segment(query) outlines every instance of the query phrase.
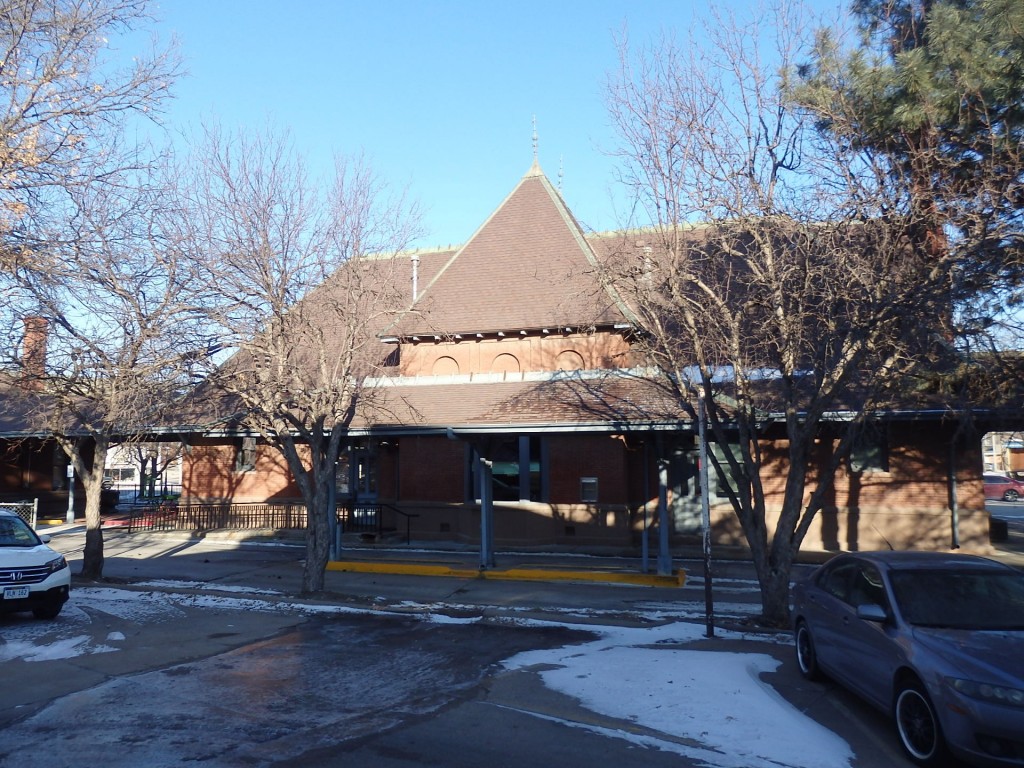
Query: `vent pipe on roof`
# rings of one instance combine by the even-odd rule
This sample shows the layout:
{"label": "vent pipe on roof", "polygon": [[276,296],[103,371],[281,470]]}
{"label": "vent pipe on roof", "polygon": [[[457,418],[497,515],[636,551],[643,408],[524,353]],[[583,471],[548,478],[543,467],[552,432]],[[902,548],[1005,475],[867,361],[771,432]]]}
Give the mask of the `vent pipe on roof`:
{"label": "vent pipe on roof", "polygon": [[418,253],[414,253],[411,257],[412,271],[412,300],[416,301],[418,297],[418,266],[419,268],[420,257]]}

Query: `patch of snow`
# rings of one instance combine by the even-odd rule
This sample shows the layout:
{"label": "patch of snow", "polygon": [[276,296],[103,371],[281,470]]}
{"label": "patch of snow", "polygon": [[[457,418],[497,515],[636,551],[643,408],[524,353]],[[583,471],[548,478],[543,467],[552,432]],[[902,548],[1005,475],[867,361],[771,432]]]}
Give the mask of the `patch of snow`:
{"label": "patch of snow", "polygon": [[28,662],[35,662],[51,660],[72,658],[88,654],[109,652],[117,649],[112,647],[93,644],[89,635],[81,635],[48,643],[43,643],[32,641],[9,641],[0,646],[0,661],[19,659]]}
{"label": "patch of snow", "polygon": [[139,582],[135,585],[146,587],[180,589],[207,589],[230,593],[235,592],[273,596],[284,594],[279,591],[255,588],[237,585],[221,584],[214,582],[205,582],[178,580],[150,580],[152,581]]}
{"label": "patch of snow", "polygon": [[[799,712],[759,677],[775,670],[780,662],[768,655],[648,647],[655,643],[683,643],[703,638],[703,627],[690,624],[674,624],[644,629],[600,627],[602,638],[552,651],[528,651],[504,662],[508,669],[535,668],[546,685],[576,699],[587,709],[643,727],[637,742],[682,754],[721,768],[777,768],[778,764],[800,768],[849,768],[854,755],[845,741]],[[624,738],[635,739],[630,733],[619,733]],[[699,742],[702,747],[679,741]],[[658,739],[658,732],[669,738]]]}

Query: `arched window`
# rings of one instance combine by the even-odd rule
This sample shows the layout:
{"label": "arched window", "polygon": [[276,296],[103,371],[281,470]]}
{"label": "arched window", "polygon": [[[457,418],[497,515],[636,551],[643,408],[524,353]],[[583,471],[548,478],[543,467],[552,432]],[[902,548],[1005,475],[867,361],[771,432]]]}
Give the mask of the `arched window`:
{"label": "arched window", "polygon": [[586,367],[582,356],[574,350],[567,350],[560,353],[555,360],[555,366],[556,370],[567,371],[582,370]]}
{"label": "arched window", "polygon": [[453,358],[449,356],[442,356],[435,361],[432,368],[432,375],[437,376],[445,376],[456,375],[460,373],[460,368],[458,362]]}
{"label": "arched window", "polygon": [[514,355],[505,353],[497,356],[494,360],[491,367],[491,371],[497,373],[517,373],[521,370],[519,361]]}

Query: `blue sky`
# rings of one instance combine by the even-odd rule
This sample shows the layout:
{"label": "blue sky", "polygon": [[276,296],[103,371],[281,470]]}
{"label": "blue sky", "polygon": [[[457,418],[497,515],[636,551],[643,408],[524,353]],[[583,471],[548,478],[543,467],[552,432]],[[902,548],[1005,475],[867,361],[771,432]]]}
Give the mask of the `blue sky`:
{"label": "blue sky", "polygon": [[[584,225],[599,230],[614,228],[623,218],[624,199],[615,193],[614,161],[604,153],[614,142],[604,107],[604,83],[616,64],[615,37],[627,28],[631,42],[644,43],[668,29],[685,38],[694,16],[707,5],[676,0],[501,0],[336,0],[162,0],[156,32],[163,38],[176,35],[187,69],[167,114],[171,128],[184,130],[214,118],[226,127],[286,127],[316,169],[329,170],[334,154],[365,153],[379,173],[393,185],[404,187],[424,205],[426,234],[416,245],[426,246],[465,242],[532,165],[532,119],[536,115],[540,164],[556,185],[561,164],[563,197]],[[743,10],[749,3],[737,0],[723,5]]]}

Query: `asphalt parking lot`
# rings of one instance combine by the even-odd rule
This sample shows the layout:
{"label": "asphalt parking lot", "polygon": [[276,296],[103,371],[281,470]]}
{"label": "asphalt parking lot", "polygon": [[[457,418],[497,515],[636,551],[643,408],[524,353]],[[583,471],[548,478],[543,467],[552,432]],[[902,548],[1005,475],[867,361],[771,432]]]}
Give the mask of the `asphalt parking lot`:
{"label": "asphalt parking lot", "polygon": [[[253,542],[111,532],[106,532],[105,584],[120,590],[172,595],[183,612],[175,621],[142,618],[138,621],[90,623],[96,644],[122,645],[103,639],[111,634],[128,638],[123,652],[50,662],[44,685],[19,676],[39,676],[39,664],[5,665],[10,689],[24,692],[0,709],[0,724],[23,722],[28,714],[115,680],[193,663],[200,659],[236,658],[239,651],[313,627],[302,610],[294,610],[301,581],[303,548],[295,542]],[[705,627],[703,582],[692,576],[684,586],[640,586],[615,582],[577,581],[567,578],[544,581],[329,570],[323,594],[301,597],[302,605],[356,611],[367,622],[375,616],[397,621],[427,615],[444,623],[457,643],[469,642],[465,624],[539,622],[568,630],[605,632],[610,627],[654,629],[682,621]],[[778,660],[774,670],[762,678],[778,695],[846,741],[857,756],[855,766],[907,766],[884,719],[841,690],[804,680],[796,669],[787,633],[753,632],[746,622],[760,607],[748,562],[725,561],[715,564],[715,637],[688,642],[685,648],[711,654],[767,655]],[[530,711],[566,711],[559,694],[534,685],[513,684],[503,677],[486,684],[502,707],[528,706],[512,697],[528,690]],[[617,558],[562,557],[499,554],[497,566],[553,568],[614,572]],[[454,564],[473,560],[473,553],[378,549],[351,550],[351,557]],[[216,594],[281,605],[268,616],[260,609],[234,616],[203,604]],[[75,568],[85,539],[79,526],[67,526],[51,531],[53,545],[66,553]],[[593,766],[618,765],[627,757],[612,754],[588,741],[581,745]],[[386,749],[382,744],[359,746],[361,758],[345,764],[378,764],[375,749]],[[449,729],[463,717],[480,718],[479,709],[452,712],[452,723],[437,722],[428,732]],[[524,754],[544,754],[544,743],[523,743]],[[567,737],[539,729],[529,738],[563,740]],[[454,745],[430,737],[439,758]],[[335,765],[334,758],[309,759],[303,765]],[[700,562],[680,559],[680,565],[699,572]],[[76,580],[75,588],[89,591],[97,585]],[[738,699],[736,717],[751,717]],[[676,765],[706,765],[676,758]],[[394,652],[402,655],[413,649],[398,645]],[[467,644],[466,664],[476,658]],[[588,718],[571,707],[572,717]],[[666,652],[678,647],[659,644]],[[504,720],[488,726],[500,729]]]}
{"label": "asphalt parking lot", "polygon": [[[374,546],[349,548],[344,557],[350,563],[392,564],[392,568],[329,570],[323,593],[301,598],[304,608],[296,609],[304,551],[300,541],[287,539],[248,541],[233,537],[194,538],[164,534],[130,534],[113,528],[105,532],[105,585],[151,596],[170,595],[182,613],[173,621],[144,616],[96,621],[75,627],[64,641],[116,646],[120,652],[46,662],[46,666],[12,661],[4,665],[7,695],[0,711],[0,725],[33,722],[30,714],[119,680],[210,660],[258,659],[248,651],[285,637],[298,637],[292,657],[315,633],[308,606],[354,611],[353,628],[377,617],[393,622],[428,615],[445,623],[454,643],[466,643],[470,635],[458,629],[466,623],[537,621],[577,631],[605,631],[610,627],[654,628],[679,621],[705,626],[701,561],[683,556],[675,563],[689,573],[685,581],[632,584],[613,577],[638,568],[637,560],[566,554],[498,553],[497,571],[557,574],[558,578],[482,578],[474,572],[474,551]],[[884,717],[845,692],[828,684],[806,682],[797,671],[787,633],[755,633],[747,620],[758,611],[759,602],[750,562],[725,558],[713,561],[716,637],[688,642],[686,648],[709,653],[709,659],[721,653],[769,655],[779,663],[761,678],[783,699],[843,739],[857,756],[853,766],[908,766]],[[411,723],[396,725],[390,736],[355,747],[346,765],[380,764],[380,750],[398,748],[404,738],[415,736],[434,746],[439,759],[454,746],[435,735],[479,720],[479,708],[466,704],[444,716],[441,709],[424,732]],[[566,704],[554,693],[514,678],[488,681],[486,700],[502,707],[527,706],[515,697],[528,692],[531,711],[564,711]],[[84,541],[84,526],[76,524],[51,527],[52,544],[67,555],[76,571]],[[254,601],[253,606],[279,603],[282,610],[223,611],[207,602],[219,595]],[[566,737],[538,728],[522,754],[547,754]],[[997,557],[1024,563],[1020,547],[1024,534],[1013,522],[1010,539],[995,552]],[[594,766],[618,764],[624,760],[590,743],[580,746]],[[328,754],[302,758],[304,767],[341,764]],[[13,629],[30,626],[31,618],[20,624],[5,622],[5,641]],[[573,579],[581,573],[609,575],[606,580]],[[96,586],[76,578],[75,589],[94,590]],[[466,669],[478,662],[467,646]],[[398,643],[394,652],[400,655],[415,649]],[[489,723],[496,731],[508,726],[505,720]],[[24,764],[5,760],[0,749],[0,766]],[[750,716],[737,700],[737,716]],[[129,729],[120,738],[131,740],[134,732]],[[96,636],[83,641],[83,630]]]}

